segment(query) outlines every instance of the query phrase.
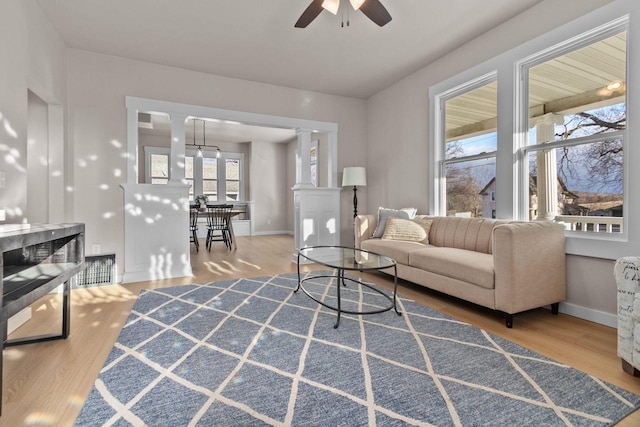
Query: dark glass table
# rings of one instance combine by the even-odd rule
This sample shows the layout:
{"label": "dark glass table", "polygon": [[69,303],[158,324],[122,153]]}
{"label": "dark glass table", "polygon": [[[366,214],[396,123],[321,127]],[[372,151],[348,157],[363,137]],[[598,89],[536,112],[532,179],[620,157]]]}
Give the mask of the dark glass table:
{"label": "dark glass table", "polygon": [[[401,315],[397,308],[396,298],[397,286],[397,268],[396,261],[389,257],[360,249],[337,246],[311,246],[299,250],[297,262],[298,266],[298,285],[294,291],[295,293],[300,289],[312,299],[323,306],[337,312],[337,318],[334,328],[339,326],[341,313],[360,315],[380,313],[394,309],[397,314]],[[380,309],[365,311],[344,310],[341,306],[341,287],[346,287],[348,282],[363,286],[383,296],[389,301],[389,305]],[[346,276],[345,271],[378,271],[393,268],[394,284],[393,294],[390,296],[381,290],[361,280]],[[311,295],[303,286],[304,282],[318,278],[336,278],[336,287],[337,307],[332,306]],[[314,275],[301,279],[300,270],[300,264],[301,258],[338,270],[336,274],[324,275]]]}

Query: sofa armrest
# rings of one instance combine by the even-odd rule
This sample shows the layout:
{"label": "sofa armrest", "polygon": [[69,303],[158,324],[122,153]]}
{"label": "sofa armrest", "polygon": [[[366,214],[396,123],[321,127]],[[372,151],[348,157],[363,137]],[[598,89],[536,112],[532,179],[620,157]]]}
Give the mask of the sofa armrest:
{"label": "sofa armrest", "polygon": [[377,215],[357,215],[354,220],[355,247],[359,249],[361,248],[361,243],[366,240],[371,238],[377,226]]}
{"label": "sofa armrest", "polygon": [[558,224],[543,222],[519,222],[495,226],[493,230],[492,248],[495,273],[495,297],[496,309],[510,314],[559,302],[566,298],[565,274],[565,240],[564,227]]}

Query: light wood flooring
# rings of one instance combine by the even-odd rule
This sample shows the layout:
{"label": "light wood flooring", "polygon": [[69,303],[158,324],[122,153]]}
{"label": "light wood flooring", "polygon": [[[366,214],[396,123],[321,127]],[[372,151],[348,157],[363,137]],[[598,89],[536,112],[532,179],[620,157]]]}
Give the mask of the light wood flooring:
{"label": "light wood flooring", "polygon": [[[291,236],[266,236],[238,237],[238,250],[227,251],[222,243],[215,244],[210,253],[201,244],[199,253],[192,252],[193,277],[90,288],[72,291],[71,334],[68,339],[4,349],[4,372],[1,426],[71,426],[77,416],[141,289],[165,287],[191,283],[201,283],[240,277],[252,277],[296,271],[296,264],[292,263],[293,241]],[[514,329],[507,329],[501,316],[487,310],[424,289],[400,280],[398,293],[455,317],[628,390],[640,394],[640,380],[622,372],[620,359],[616,355],[616,330],[566,315],[553,316],[547,309],[539,309],[514,317]],[[59,327],[60,311],[60,296],[49,296],[33,305],[33,319],[14,333],[11,337],[23,336],[55,331]],[[392,287],[392,279],[382,273],[365,277],[388,288]],[[640,410],[622,421],[621,426],[640,426]],[[316,265],[302,266],[303,271],[320,268]]]}

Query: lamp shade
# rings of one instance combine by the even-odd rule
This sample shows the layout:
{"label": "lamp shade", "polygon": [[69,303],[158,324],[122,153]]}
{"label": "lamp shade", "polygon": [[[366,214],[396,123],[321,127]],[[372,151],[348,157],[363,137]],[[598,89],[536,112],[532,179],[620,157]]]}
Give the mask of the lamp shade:
{"label": "lamp shade", "polygon": [[342,186],[367,186],[366,177],[366,171],[364,167],[346,167],[343,171],[343,175]]}
{"label": "lamp shade", "polygon": [[350,0],[350,2],[354,10],[358,10],[361,7],[365,0]]}
{"label": "lamp shade", "polygon": [[339,7],[339,0],[324,0],[322,4],[320,5],[326,10],[327,10],[333,14],[336,15],[338,11]]}

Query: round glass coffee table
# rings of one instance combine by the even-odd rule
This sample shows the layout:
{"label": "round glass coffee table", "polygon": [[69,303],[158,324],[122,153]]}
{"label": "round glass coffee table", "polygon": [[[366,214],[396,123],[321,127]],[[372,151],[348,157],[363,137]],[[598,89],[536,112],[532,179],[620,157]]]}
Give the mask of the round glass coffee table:
{"label": "round glass coffee table", "polygon": [[[301,290],[316,302],[327,308],[337,312],[337,318],[334,328],[339,326],[341,313],[360,315],[380,313],[394,309],[397,314],[401,315],[397,308],[396,300],[397,284],[397,268],[396,261],[389,257],[360,249],[337,246],[312,246],[303,248],[298,251],[298,284],[294,292]],[[389,301],[389,305],[380,309],[365,311],[344,310],[341,306],[341,287],[346,287],[348,282],[363,286],[383,296]],[[345,276],[345,271],[378,271],[393,268],[394,272],[394,288],[391,296],[373,286],[360,280]],[[318,278],[335,278],[336,286],[337,307],[328,304],[315,297],[303,287],[306,281]],[[318,275],[302,278],[300,274],[300,264],[301,258],[338,270],[336,275]]]}

